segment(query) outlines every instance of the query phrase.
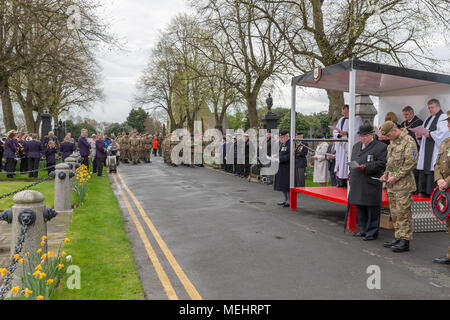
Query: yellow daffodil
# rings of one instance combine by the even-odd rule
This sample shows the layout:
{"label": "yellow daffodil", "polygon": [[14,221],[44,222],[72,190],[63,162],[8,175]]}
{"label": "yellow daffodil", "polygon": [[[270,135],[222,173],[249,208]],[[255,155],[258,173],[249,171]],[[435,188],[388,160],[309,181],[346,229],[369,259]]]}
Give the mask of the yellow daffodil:
{"label": "yellow daffodil", "polygon": [[27,288],[24,290],[24,296],[26,297],[30,297],[28,296],[34,292],[32,291]]}
{"label": "yellow daffodil", "polygon": [[40,245],[43,247],[44,245],[45,247],[45,241],[41,241]]}
{"label": "yellow daffodil", "polygon": [[70,239],[69,238],[65,238],[64,241],[64,243],[70,242]]}
{"label": "yellow daffodil", "polygon": [[49,252],[48,255],[48,257],[50,257],[56,254],[53,252]]}
{"label": "yellow daffodil", "polygon": [[12,290],[12,294],[16,294],[20,291],[20,287],[18,286],[14,287],[10,290]]}
{"label": "yellow daffodil", "polygon": [[6,268],[2,268],[1,270],[0,268],[0,274],[2,278],[3,278],[8,271]]}
{"label": "yellow daffodil", "polygon": [[38,270],[36,271],[32,274],[35,278],[38,278],[40,276],[41,272]]}
{"label": "yellow daffodil", "polygon": [[48,279],[46,282],[47,285],[53,284],[54,282],[54,280],[52,279]]}
{"label": "yellow daffodil", "polygon": [[41,256],[41,260],[43,261],[47,258],[47,254],[45,254]]}
{"label": "yellow daffodil", "polygon": [[47,236],[43,236],[42,239],[42,241],[44,241],[48,239],[48,237]]}
{"label": "yellow daffodil", "polygon": [[61,254],[62,257],[65,257],[67,254],[64,250]]}
{"label": "yellow daffodil", "polygon": [[23,264],[24,259],[22,257],[19,261],[20,264]]}
{"label": "yellow daffodil", "polygon": [[42,268],[41,264],[40,264],[36,266],[35,269],[36,270],[41,271],[42,269]]}
{"label": "yellow daffodil", "polygon": [[27,258],[29,256],[29,252],[26,252],[25,255]]}
{"label": "yellow daffodil", "polygon": [[46,273],[40,273],[39,276],[40,281],[41,279],[47,276]]}
{"label": "yellow daffodil", "polygon": [[44,296],[39,296],[35,299],[38,300],[44,300]]}
{"label": "yellow daffodil", "polygon": [[59,264],[58,266],[58,270],[62,270],[60,269],[64,268],[64,264]]}
{"label": "yellow daffodil", "polygon": [[18,254],[16,254],[12,257],[14,257],[14,260],[18,260],[20,257],[20,255]]}
{"label": "yellow daffodil", "polygon": [[37,252],[38,254],[42,252],[42,249],[41,248],[37,250]]}

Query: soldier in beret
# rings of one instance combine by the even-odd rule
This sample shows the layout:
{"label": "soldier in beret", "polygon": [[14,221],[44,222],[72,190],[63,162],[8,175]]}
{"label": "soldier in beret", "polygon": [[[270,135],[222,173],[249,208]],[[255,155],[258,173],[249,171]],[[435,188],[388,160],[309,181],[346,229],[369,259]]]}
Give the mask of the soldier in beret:
{"label": "soldier in beret", "polygon": [[391,248],[393,252],[402,252],[409,251],[410,241],[413,235],[412,222],[412,213],[411,209],[412,203],[412,193],[417,190],[413,172],[417,165],[418,159],[418,153],[416,143],[412,137],[408,134],[408,130],[399,130],[392,121],[387,121],[382,125],[380,130],[382,135],[388,138],[391,142],[388,148],[386,170],[381,178],[386,184],[389,202],[391,217],[394,223],[395,235],[395,239],[389,242],[384,243],[384,247]]}
{"label": "soldier in beret", "polygon": [[[450,138],[443,141],[440,147],[437,158],[436,163],[434,167],[434,179],[438,186],[440,190],[444,191],[449,189],[450,185]],[[450,245],[448,248],[447,255],[443,257],[435,258],[433,261],[440,264],[446,264],[450,265]],[[446,120],[450,131],[450,111],[446,112],[447,117]],[[450,237],[450,218],[446,219],[446,223],[449,235]]]}

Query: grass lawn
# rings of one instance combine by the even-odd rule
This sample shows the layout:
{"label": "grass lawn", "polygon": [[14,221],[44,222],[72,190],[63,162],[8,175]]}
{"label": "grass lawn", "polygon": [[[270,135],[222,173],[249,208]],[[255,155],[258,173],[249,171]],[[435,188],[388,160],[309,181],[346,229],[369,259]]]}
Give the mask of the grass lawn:
{"label": "grass lawn", "polygon": [[62,286],[57,292],[55,300],[140,300],[144,299],[143,289],[138,277],[137,269],[133,259],[133,254],[130,242],[125,232],[122,214],[115,196],[111,188],[107,177],[101,178],[93,176],[89,183],[89,189],[84,204],[74,212],[67,236],[71,241],[65,245],[64,250],[73,257],[73,264],[79,266],[81,270],[81,290],[69,290],[62,280]]}
{"label": "grass lawn", "polygon": [[[3,164],[3,169],[0,173],[0,183],[4,181],[34,181],[45,177],[48,176],[48,171],[46,170],[39,171],[38,176],[38,178],[29,178],[28,173],[24,174],[16,173],[16,175],[12,178],[7,178],[6,173],[4,169],[5,168],[5,164]],[[45,160],[41,160],[39,164],[39,168],[42,169],[42,168],[46,168],[46,162]],[[20,161],[18,161],[16,167],[15,171],[18,172],[20,171]],[[57,163],[58,163],[62,162],[61,161],[60,159]]]}
{"label": "grass lawn", "polygon": [[[89,188],[83,205],[79,208],[75,209],[67,236],[72,240],[64,246],[64,250],[73,257],[73,264],[79,266],[81,271],[81,290],[69,290],[66,286],[66,280],[69,275],[61,281],[61,285],[56,294],[55,299],[60,300],[140,300],[144,299],[143,289],[138,277],[137,269],[134,260],[130,242],[126,235],[121,211],[116,198],[111,188],[107,177],[101,178],[94,176],[89,182]],[[54,181],[49,181],[40,184],[30,189],[43,193],[45,197],[44,203],[48,206],[53,206],[54,200]],[[13,191],[30,184],[31,182],[9,181],[0,181],[0,195]],[[12,207],[12,197],[0,200],[0,210]]]}

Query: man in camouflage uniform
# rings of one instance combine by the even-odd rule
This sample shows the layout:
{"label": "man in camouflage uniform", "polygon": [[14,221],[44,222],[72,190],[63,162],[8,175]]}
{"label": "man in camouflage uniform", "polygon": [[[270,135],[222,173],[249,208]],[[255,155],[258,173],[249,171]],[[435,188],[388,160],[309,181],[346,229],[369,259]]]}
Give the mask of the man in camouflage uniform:
{"label": "man in camouflage uniform", "polygon": [[127,131],[124,135],[120,144],[121,145],[123,162],[125,163],[129,163],[130,157],[130,139],[129,134]]}
{"label": "man in camouflage uniform", "polygon": [[151,163],[151,156],[152,146],[153,140],[149,133],[144,136],[143,145],[143,158],[146,163]]}
{"label": "man in camouflage uniform", "polygon": [[[436,162],[434,168],[434,179],[441,191],[448,190],[450,187],[450,138],[448,138],[443,141],[440,147]],[[450,247],[449,245],[447,255],[443,257],[435,258],[433,261],[437,263],[444,264],[450,264]],[[447,111],[447,116],[446,121],[448,121],[448,127],[450,131],[450,111]],[[450,238],[450,217],[446,221],[449,236]]]}
{"label": "man in camouflage uniform", "polygon": [[139,149],[140,143],[139,139],[136,134],[137,133],[132,133],[132,135],[129,140],[130,144],[131,159],[134,165],[140,163],[139,156]]}
{"label": "man in camouflage uniform", "polygon": [[412,193],[416,191],[416,185],[413,170],[417,167],[418,157],[417,146],[413,138],[409,135],[407,130],[401,130],[391,121],[387,121],[382,125],[380,130],[382,135],[388,138],[391,142],[388,148],[386,171],[380,180],[386,182],[391,217],[393,221],[395,230],[395,240],[384,243],[384,247],[391,248],[393,252],[402,252],[409,251],[409,243],[413,236],[412,223],[412,213],[411,209],[412,203]]}
{"label": "man in camouflage uniform", "polygon": [[170,135],[167,135],[165,139],[164,139],[162,143],[162,147],[164,163],[170,164],[171,163],[170,154]]}

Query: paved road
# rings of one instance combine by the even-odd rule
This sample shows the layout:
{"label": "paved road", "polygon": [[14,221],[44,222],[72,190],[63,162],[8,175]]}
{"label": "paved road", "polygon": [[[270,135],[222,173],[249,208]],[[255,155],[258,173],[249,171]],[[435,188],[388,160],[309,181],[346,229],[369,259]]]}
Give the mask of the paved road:
{"label": "paved road", "polygon": [[[396,254],[381,246],[383,242],[391,239],[392,231],[382,230],[378,241],[366,242],[343,233],[344,206],[301,195],[298,211],[294,212],[276,205],[281,195],[267,186],[257,184],[208,168],[169,167],[163,164],[161,158],[154,158],[152,164],[120,165],[118,174],[110,178],[123,211],[127,233],[131,240],[147,299],[363,299],[450,299],[450,268],[432,263],[432,258],[443,255],[449,240],[445,233],[433,233],[415,234],[411,252]],[[372,265],[379,266],[381,273],[381,290],[367,289],[367,268]]]}

